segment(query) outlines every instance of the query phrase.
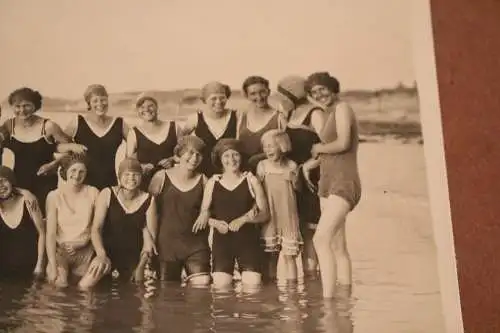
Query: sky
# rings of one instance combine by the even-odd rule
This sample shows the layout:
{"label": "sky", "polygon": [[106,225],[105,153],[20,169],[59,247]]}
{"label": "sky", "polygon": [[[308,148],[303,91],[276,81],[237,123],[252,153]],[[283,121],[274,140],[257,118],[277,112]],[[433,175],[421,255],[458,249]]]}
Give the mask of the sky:
{"label": "sky", "polygon": [[401,82],[412,85],[414,79],[411,37],[411,2],[400,0],[209,0],[1,0],[0,5],[0,101],[13,90],[24,85],[39,90],[44,96],[75,98],[81,98],[86,86],[93,83],[103,83],[111,92],[197,88],[212,80],[222,81],[234,88],[240,88],[243,81],[248,75],[262,75],[270,80],[274,89],[279,78],[292,74],[306,76],[314,71],[326,70],[340,79],[342,90],[392,87]]}

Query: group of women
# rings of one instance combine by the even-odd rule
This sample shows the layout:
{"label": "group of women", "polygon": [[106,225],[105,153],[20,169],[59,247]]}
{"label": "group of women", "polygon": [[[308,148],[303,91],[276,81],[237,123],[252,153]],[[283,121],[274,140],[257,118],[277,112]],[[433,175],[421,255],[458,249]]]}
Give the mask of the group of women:
{"label": "group of women", "polygon": [[[305,275],[315,274],[318,264],[325,298],[334,297],[338,285],[351,287],[351,261],[347,249],[345,225],[347,216],[360,201],[361,187],[357,164],[358,131],[355,115],[348,105],[338,99],[339,82],[327,72],[316,72],[307,77],[288,76],[278,82],[277,91],[287,107],[273,108],[269,102],[271,91],[269,81],[259,76],[248,77],[243,84],[243,91],[251,106],[245,113],[226,108],[232,90],[220,82],[207,83],[201,90],[203,109],[188,117],[184,124],[159,119],[159,104],[153,96],[142,93],[135,102],[140,123],[130,129],[123,119],[108,114],[108,93],[103,85],[90,85],[83,94],[89,111],[78,116],[63,129],[56,122],[37,115],[42,106],[42,95],[28,87],[11,92],[8,100],[14,115],[2,125],[0,133],[1,147],[10,149],[15,157],[13,169],[0,165],[0,274],[4,279],[46,275],[47,281],[65,287],[72,277],[78,277],[80,288],[89,288],[104,279],[114,278],[141,281],[148,263],[162,280],[181,281],[183,270],[188,284],[199,285],[231,286],[235,268],[239,269],[243,285],[256,286],[264,280],[275,280],[279,257],[283,259],[287,280],[294,281],[297,277],[296,257],[301,254]],[[126,141],[126,157],[115,170],[115,155],[122,141]]]}

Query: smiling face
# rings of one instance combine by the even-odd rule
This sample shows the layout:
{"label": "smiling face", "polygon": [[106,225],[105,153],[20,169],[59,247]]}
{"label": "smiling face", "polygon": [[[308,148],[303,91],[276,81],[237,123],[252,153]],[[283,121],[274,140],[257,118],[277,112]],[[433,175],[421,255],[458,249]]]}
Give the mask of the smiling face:
{"label": "smiling face", "polygon": [[249,101],[258,108],[267,108],[268,106],[268,99],[270,95],[270,92],[266,85],[262,83],[256,83],[251,85],[247,87],[246,95]]}
{"label": "smiling face", "polygon": [[225,111],[225,107],[228,99],[226,95],[222,93],[213,93],[206,97],[205,103],[208,109],[209,110],[215,113],[221,113]]}
{"label": "smiling face", "polygon": [[13,187],[9,180],[5,178],[1,177],[0,178],[0,199],[6,199],[11,195],[13,188]]}
{"label": "smiling face", "polygon": [[83,184],[84,181],[87,174],[87,167],[82,163],[75,163],[69,167],[66,172],[66,182],[71,185],[76,186]]}
{"label": "smiling face", "polygon": [[94,112],[96,115],[101,116],[106,114],[108,110],[108,105],[109,101],[108,96],[100,95],[93,94],[90,98],[89,101],[89,107],[90,111]]}
{"label": "smiling face", "polygon": [[156,120],[158,115],[158,108],[156,104],[156,103],[149,99],[145,99],[141,105],[137,107],[138,114],[141,119],[147,122],[152,122]]}
{"label": "smiling face", "polygon": [[120,185],[124,188],[128,190],[133,190],[137,189],[140,185],[141,183],[142,175],[140,172],[134,171],[125,171],[121,173],[120,178]]}
{"label": "smiling face", "polygon": [[221,164],[224,171],[225,172],[235,172],[240,171],[241,164],[242,158],[241,154],[237,151],[232,149],[227,149],[221,156]]}
{"label": "smiling face", "polygon": [[30,101],[24,100],[17,100],[12,104],[14,116],[17,118],[23,119],[27,119],[31,117],[36,111],[36,109],[34,103]]}
{"label": "smiling face", "polygon": [[310,93],[311,97],[319,103],[325,106],[329,106],[333,104],[334,103],[336,98],[336,94],[327,87],[322,85],[316,85],[311,88]]}
{"label": "smiling face", "polygon": [[194,171],[201,164],[203,156],[202,155],[199,151],[192,147],[188,146],[182,150],[180,156],[178,157],[179,165],[180,168],[190,171]]}
{"label": "smiling face", "polygon": [[280,160],[283,154],[282,153],[281,148],[278,143],[276,139],[273,137],[269,137],[264,140],[262,147],[263,145],[263,150],[266,155],[267,159],[271,160],[272,161],[276,161]]}

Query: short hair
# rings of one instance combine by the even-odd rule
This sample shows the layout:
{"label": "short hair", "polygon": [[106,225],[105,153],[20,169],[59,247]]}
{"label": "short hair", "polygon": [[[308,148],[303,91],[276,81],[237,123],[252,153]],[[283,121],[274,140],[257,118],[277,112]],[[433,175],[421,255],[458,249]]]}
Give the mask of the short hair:
{"label": "short hair", "polygon": [[59,173],[60,177],[65,181],[67,180],[67,173],[71,166],[78,163],[84,164],[88,171],[88,167],[89,161],[86,154],[80,154],[70,153],[61,158],[60,165]]}
{"label": "short hair", "polygon": [[261,144],[264,145],[264,144],[267,140],[271,140],[271,139],[275,141],[279,147],[282,153],[287,153],[291,151],[292,147],[291,140],[289,136],[285,131],[277,129],[273,129],[264,133],[261,138]]}
{"label": "short hair", "polygon": [[306,78],[305,88],[308,94],[310,94],[312,89],[315,85],[319,85],[323,86],[327,88],[331,91],[336,94],[340,92],[340,84],[337,78],[331,76],[329,72],[322,71],[324,72],[316,72],[308,76],[307,80]]}
{"label": "short hair", "polygon": [[9,105],[13,106],[17,102],[25,100],[33,104],[36,111],[40,110],[42,105],[43,98],[41,94],[37,91],[27,87],[23,87],[15,90],[9,94],[8,101]]}
{"label": "short hair", "polygon": [[263,77],[259,76],[248,76],[244,81],[242,87],[243,92],[244,90],[245,95],[247,95],[249,86],[256,84],[263,84],[269,91],[270,87],[270,84],[268,80]]}
{"label": "short hair", "polygon": [[219,140],[213,149],[211,155],[212,164],[219,172],[223,171],[223,167],[221,162],[221,158],[224,153],[228,150],[234,150],[238,152],[241,156],[241,160],[240,169],[245,171],[247,164],[247,156],[245,153],[240,140],[231,138],[225,138]]}
{"label": "short hair", "polygon": [[194,135],[187,135],[189,136],[184,136],[178,139],[178,141],[175,147],[173,152],[174,156],[181,157],[182,155],[188,147],[196,150],[201,154],[203,155],[206,146],[203,140]]}

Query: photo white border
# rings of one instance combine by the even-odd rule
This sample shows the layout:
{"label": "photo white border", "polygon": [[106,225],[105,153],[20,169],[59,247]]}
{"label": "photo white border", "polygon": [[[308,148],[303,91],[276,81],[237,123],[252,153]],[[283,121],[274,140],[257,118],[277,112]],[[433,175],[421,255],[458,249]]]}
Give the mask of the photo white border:
{"label": "photo white border", "polygon": [[434,46],[430,0],[415,0],[412,7],[413,17],[412,41],[414,69],[418,86],[423,139],[428,189],[435,241],[437,250],[437,260],[439,276],[442,308],[447,333],[464,333],[462,318],[453,234],[449,197],[447,173],[444,150],[443,136]]}

